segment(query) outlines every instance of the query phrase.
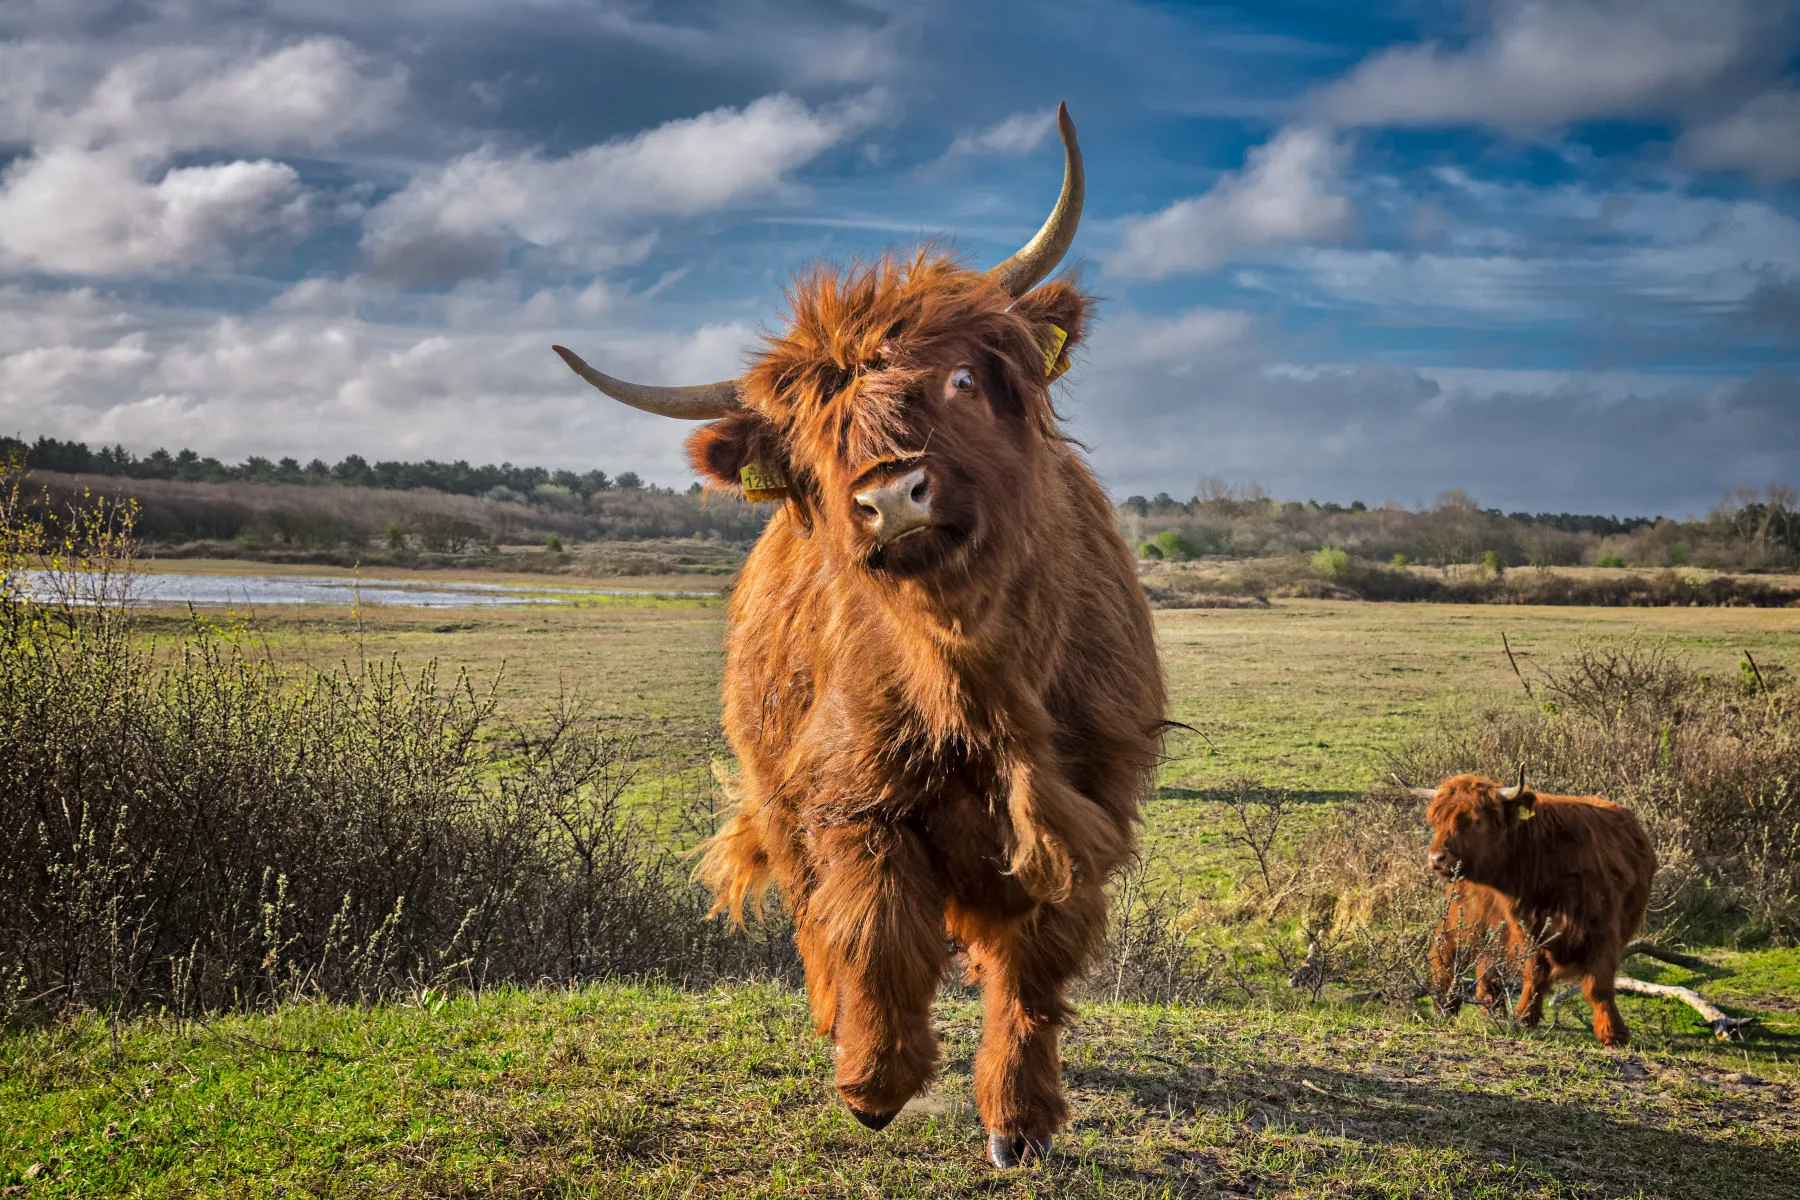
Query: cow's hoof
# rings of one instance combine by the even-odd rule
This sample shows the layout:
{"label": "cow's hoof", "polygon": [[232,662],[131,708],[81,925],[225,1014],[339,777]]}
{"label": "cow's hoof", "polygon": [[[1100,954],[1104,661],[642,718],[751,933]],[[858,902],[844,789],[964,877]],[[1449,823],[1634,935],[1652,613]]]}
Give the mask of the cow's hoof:
{"label": "cow's hoof", "polygon": [[883,1113],[866,1112],[851,1106],[847,1106],[853,1117],[866,1128],[872,1131],[881,1131],[898,1115],[898,1111]]}
{"label": "cow's hoof", "polygon": [[996,1168],[1009,1169],[1018,1166],[1021,1162],[1048,1156],[1052,1146],[1052,1138],[1048,1136],[1038,1139],[1022,1135],[990,1134],[988,1146],[989,1159]]}

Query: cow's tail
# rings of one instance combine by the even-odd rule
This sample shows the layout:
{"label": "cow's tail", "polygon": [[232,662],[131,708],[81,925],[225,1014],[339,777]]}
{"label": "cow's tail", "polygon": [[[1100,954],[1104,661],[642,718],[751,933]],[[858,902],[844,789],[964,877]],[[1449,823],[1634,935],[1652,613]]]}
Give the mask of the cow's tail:
{"label": "cow's tail", "polygon": [[772,867],[758,831],[739,802],[740,783],[715,762],[713,772],[733,812],[723,826],[700,846],[695,876],[714,895],[713,915],[724,914],[741,927],[745,921],[747,912],[761,916],[763,901],[773,882]]}
{"label": "cow's tail", "polygon": [[1014,843],[1009,872],[1034,899],[1048,903],[1068,898],[1077,874],[1090,879],[1101,879],[1130,849],[1127,835],[1105,810],[1075,790],[1055,771],[1039,771],[1020,762],[1013,767],[1008,800]]}

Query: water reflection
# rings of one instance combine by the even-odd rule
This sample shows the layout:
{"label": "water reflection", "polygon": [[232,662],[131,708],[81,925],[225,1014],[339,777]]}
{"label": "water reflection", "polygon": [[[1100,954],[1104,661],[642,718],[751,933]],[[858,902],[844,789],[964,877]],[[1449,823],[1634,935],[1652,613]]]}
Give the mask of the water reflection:
{"label": "water reflection", "polygon": [[[542,588],[525,585],[469,582],[384,579],[343,576],[203,574],[146,574],[135,577],[129,590],[132,603],[142,606],[179,605],[253,607],[267,605],[311,604],[337,606],[485,607],[536,604],[563,605],[584,595],[697,598],[714,596],[713,591],[667,592],[627,589]],[[46,572],[27,572],[27,589],[43,598],[56,587]]]}

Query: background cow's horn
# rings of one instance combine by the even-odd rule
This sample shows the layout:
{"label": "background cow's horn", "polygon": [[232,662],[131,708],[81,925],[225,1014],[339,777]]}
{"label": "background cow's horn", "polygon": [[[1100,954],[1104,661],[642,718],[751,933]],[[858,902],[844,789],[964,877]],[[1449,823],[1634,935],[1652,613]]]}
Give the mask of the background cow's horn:
{"label": "background cow's horn", "polygon": [[1390,773],[1389,777],[1401,789],[1414,795],[1419,798],[1429,800],[1435,798],[1436,788],[1412,786],[1406,780],[1396,773]]}
{"label": "background cow's horn", "polygon": [[706,384],[674,387],[640,385],[612,377],[592,368],[581,357],[559,344],[552,347],[571,369],[597,389],[623,403],[641,410],[675,418],[691,420],[712,420],[729,414],[742,408],[736,381],[730,380]]}
{"label": "background cow's horn", "polygon": [[1512,787],[1500,789],[1500,796],[1506,800],[1516,800],[1521,794],[1525,787],[1525,767],[1522,762],[1519,769],[1518,783]]}
{"label": "background cow's horn", "polygon": [[1065,171],[1061,194],[1049,217],[1034,237],[1013,255],[985,273],[1016,298],[1033,288],[1053,271],[1067,252],[1075,236],[1084,203],[1085,173],[1074,127],[1065,104],[1059,104],[1057,116],[1060,135],[1065,149]]}

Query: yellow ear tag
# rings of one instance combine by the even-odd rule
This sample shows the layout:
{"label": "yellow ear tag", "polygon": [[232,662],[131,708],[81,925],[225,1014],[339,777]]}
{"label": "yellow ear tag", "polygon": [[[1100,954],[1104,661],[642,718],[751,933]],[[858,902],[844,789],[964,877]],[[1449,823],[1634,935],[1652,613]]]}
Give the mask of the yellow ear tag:
{"label": "yellow ear tag", "polygon": [[1520,807],[1518,810],[1518,817],[1521,821],[1531,819],[1536,815],[1535,808],[1530,808]]}
{"label": "yellow ear tag", "polygon": [[752,502],[786,499],[789,494],[788,482],[777,464],[765,461],[754,461],[740,468],[740,480],[745,492],[746,499]]}
{"label": "yellow ear tag", "polygon": [[1051,381],[1067,370],[1070,364],[1064,350],[1069,335],[1065,330],[1053,324],[1049,326],[1052,333],[1052,344],[1045,357],[1046,380]]}

